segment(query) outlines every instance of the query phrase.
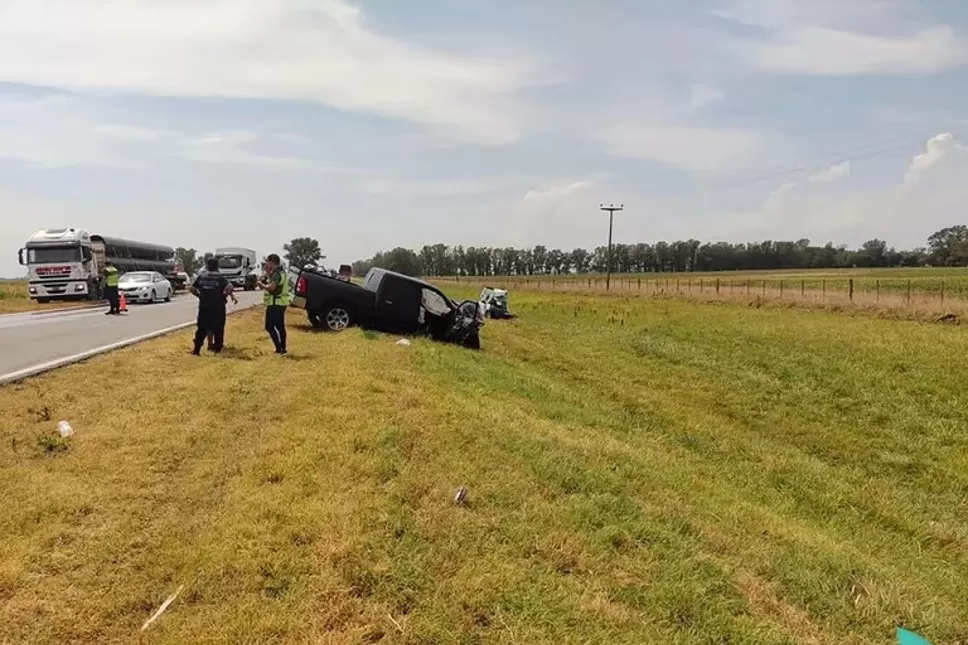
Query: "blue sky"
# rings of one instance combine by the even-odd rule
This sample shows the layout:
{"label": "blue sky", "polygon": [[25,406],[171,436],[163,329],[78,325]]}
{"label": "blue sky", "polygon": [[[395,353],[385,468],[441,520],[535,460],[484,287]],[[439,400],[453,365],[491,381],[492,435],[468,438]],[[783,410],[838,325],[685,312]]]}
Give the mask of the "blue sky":
{"label": "blue sky", "polygon": [[5,0],[0,12],[0,275],[17,275],[16,251],[34,229],[65,226],[203,250],[222,245],[250,245],[265,255],[295,236],[314,235],[334,265],[401,244],[595,246],[604,242],[606,227],[597,207],[602,200],[627,204],[616,224],[617,241],[797,239],[855,244],[876,236],[898,246],[921,245],[933,230],[965,220],[967,158],[960,142],[968,133],[968,6],[953,0],[733,0],[580,2],[576,0],[224,0],[194,1]]}

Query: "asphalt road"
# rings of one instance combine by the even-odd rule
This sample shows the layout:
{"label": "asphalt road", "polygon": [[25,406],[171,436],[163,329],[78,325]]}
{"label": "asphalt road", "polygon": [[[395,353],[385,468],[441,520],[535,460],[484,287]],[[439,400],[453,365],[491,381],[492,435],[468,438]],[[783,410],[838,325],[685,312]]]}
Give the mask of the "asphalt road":
{"label": "asphalt road", "polygon": [[[15,375],[109,346],[129,341],[196,320],[197,300],[189,295],[182,295],[171,302],[148,305],[128,305],[129,312],[120,316],[105,316],[106,307],[86,310],[37,314],[24,313],[0,316],[0,384]],[[229,304],[229,313],[261,302],[262,292],[238,292],[239,305]]]}

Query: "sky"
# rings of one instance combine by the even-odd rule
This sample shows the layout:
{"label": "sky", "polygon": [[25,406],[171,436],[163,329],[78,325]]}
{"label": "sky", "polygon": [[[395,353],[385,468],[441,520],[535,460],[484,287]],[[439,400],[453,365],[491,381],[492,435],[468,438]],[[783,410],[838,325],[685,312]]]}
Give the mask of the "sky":
{"label": "sky", "polygon": [[497,246],[595,247],[607,242],[608,223],[600,203],[625,204],[615,221],[615,241],[808,239],[856,245],[875,236],[904,249],[923,245],[932,231],[965,221],[968,120],[968,6],[961,0],[608,0],[206,0],[0,0],[0,275],[21,275],[16,252],[35,229],[63,227],[205,251],[220,246],[247,246],[265,256],[298,235],[318,238],[330,267],[394,247],[437,243]]}

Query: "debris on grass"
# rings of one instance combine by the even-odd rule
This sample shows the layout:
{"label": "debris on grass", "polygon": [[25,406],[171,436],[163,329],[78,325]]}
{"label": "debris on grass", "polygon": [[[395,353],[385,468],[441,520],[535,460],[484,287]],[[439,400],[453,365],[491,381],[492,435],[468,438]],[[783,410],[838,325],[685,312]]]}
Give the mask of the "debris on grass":
{"label": "debris on grass", "polygon": [[58,432],[62,438],[66,438],[72,436],[74,433],[74,431],[70,424],[65,420],[63,420],[58,423]]}
{"label": "debris on grass", "polygon": [[466,505],[467,487],[461,486],[457,491],[455,496],[454,503],[459,506]]}
{"label": "debris on grass", "polygon": [[146,621],[142,626],[141,631],[145,631],[155,620],[160,617],[162,613],[166,610],[182,591],[184,586],[183,584],[170,596],[165,601]]}
{"label": "debris on grass", "polygon": [[402,338],[396,342],[397,345],[400,346],[408,347],[412,344],[410,340],[406,338]]}

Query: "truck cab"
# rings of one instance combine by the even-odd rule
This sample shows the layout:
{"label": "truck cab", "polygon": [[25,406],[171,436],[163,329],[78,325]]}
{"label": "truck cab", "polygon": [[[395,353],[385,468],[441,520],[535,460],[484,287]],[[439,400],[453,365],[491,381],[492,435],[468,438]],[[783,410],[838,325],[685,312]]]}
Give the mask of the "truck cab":
{"label": "truck cab", "polygon": [[259,269],[256,251],[251,249],[231,247],[232,248],[220,248],[215,251],[215,257],[219,265],[219,272],[234,286],[249,291],[256,289]]}
{"label": "truck cab", "polygon": [[102,296],[99,275],[103,267],[93,249],[91,235],[86,231],[72,228],[40,230],[31,236],[19,253],[19,263],[27,268],[28,289],[30,297],[41,304],[54,300],[81,299],[100,300]]}

